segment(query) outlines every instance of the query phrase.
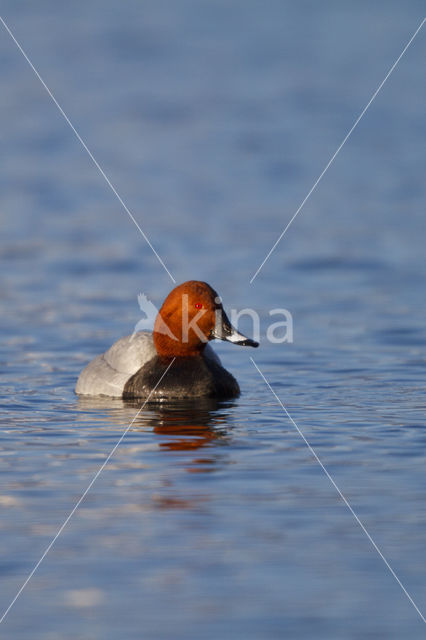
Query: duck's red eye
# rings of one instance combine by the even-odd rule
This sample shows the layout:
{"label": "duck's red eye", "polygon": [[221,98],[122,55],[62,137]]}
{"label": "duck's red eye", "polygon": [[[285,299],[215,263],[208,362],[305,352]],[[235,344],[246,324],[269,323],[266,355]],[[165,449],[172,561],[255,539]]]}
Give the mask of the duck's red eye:
{"label": "duck's red eye", "polygon": [[199,309],[202,308],[202,304],[200,303],[195,303],[195,308]]}

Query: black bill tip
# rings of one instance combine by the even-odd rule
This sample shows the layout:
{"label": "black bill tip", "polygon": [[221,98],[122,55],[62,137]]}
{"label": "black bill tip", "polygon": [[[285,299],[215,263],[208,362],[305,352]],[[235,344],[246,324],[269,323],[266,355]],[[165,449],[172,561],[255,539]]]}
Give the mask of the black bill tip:
{"label": "black bill tip", "polygon": [[242,346],[248,346],[256,348],[259,346],[259,343],[251,339],[247,338],[246,339],[239,341],[231,341],[235,344]]}

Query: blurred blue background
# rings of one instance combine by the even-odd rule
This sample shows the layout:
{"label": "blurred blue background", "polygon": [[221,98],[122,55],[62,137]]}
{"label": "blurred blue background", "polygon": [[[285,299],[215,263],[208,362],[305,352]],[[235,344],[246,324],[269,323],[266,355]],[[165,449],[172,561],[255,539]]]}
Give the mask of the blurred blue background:
{"label": "blurred blue background", "polygon": [[[15,3],[2,2],[2,16],[178,282],[203,278],[219,291],[226,307],[252,307],[260,313],[265,332],[270,308],[285,307],[294,315],[294,345],[263,344],[256,353],[221,343],[216,348],[240,382],[243,396],[230,404],[145,409],[0,628],[3,637],[28,639],[205,638],[424,638],[424,625],[247,358],[253,356],[422,611],[426,611],[425,558],[426,501],[425,444],[425,102],[424,65],[426,42],[424,27],[254,283],[249,280],[423,18],[423,2],[287,2],[280,0],[166,0]],[[3,161],[0,175],[1,359],[1,608],[5,609],[137,409],[119,402],[77,400],[72,390],[79,372],[89,359],[132,330],[140,316],[136,295],[142,291],[158,306],[172,287],[171,281],[75,137],[5,29],[0,27],[0,127]]]}

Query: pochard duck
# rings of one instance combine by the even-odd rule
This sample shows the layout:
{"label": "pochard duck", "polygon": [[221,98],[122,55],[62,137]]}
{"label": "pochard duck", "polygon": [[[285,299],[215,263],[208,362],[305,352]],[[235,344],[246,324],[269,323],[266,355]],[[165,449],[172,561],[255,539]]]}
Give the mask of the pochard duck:
{"label": "pochard duck", "polygon": [[80,395],[120,397],[125,399],[144,398],[154,401],[171,399],[208,397],[229,398],[239,395],[240,389],[236,379],[223,367],[219,358],[207,342],[214,339],[221,339],[238,345],[257,347],[258,343],[246,337],[233,328],[224,310],[219,296],[211,286],[202,281],[188,281],[176,287],[169,293],[156,317],[153,333],[141,331],[119,339],[104,353],[93,359],[83,370],[78,379],[75,391]]}

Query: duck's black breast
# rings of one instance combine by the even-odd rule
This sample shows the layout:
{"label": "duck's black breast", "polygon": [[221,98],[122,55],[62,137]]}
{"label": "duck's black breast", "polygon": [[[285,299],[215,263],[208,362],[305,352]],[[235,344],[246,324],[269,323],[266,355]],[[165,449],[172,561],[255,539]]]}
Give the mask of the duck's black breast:
{"label": "duck's black breast", "polygon": [[159,384],[158,383],[171,361],[156,356],[141,367],[125,384],[123,392],[123,398],[147,398],[151,392],[150,401],[171,398],[190,398],[205,397],[228,398],[238,396],[240,392],[239,385],[234,377],[216,361],[199,356],[195,357],[179,357],[175,359]]}

